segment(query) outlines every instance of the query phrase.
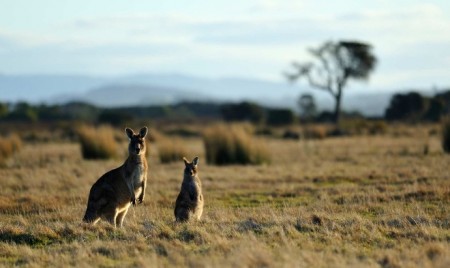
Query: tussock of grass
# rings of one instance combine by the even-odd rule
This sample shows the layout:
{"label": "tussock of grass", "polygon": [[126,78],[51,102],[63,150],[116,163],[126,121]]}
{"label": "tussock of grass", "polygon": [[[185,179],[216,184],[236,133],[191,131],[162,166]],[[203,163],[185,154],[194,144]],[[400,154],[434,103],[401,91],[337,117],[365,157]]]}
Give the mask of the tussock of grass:
{"label": "tussock of grass", "polygon": [[118,154],[118,145],[116,140],[114,136],[114,132],[111,127],[103,126],[96,128],[89,126],[84,125],[78,128],[77,131],[81,147],[82,153],[83,158],[88,159],[108,159],[116,157]]}
{"label": "tussock of grass", "polygon": [[265,144],[260,140],[252,135],[247,127],[239,125],[227,125],[221,124],[208,128],[203,135],[203,139],[208,163],[220,165],[233,164],[261,164],[270,162],[270,154]]}
{"label": "tussock of grass", "polygon": [[442,124],[442,147],[445,153],[450,153],[450,117],[449,117],[445,119]]}
{"label": "tussock of grass", "polygon": [[364,119],[346,119],[341,122],[339,127],[342,132],[347,135],[373,135],[386,134],[388,127],[385,121],[380,120],[372,121]]}
{"label": "tussock of grass", "polygon": [[305,128],[303,131],[303,136],[307,139],[323,139],[327,137],[328,127],[324,125],[307,125],[309,126],[305,126]]}
{"label": "tussock of grass", "polygon": [[169,138],[161,136],[160,136],[157,141],[157,145],[159,158],[161,163],[167,163],[179,161],[185,156],[189,154],[188,153],[183,141],[181,139],[177,138]]}
{"label": "tussock of grass", "polygon": [[15,134],[14,134],[7,137],[0,137],[0,164],[4,164],[5,161],[15,153],[21,149],[22,147],[22,142],[19,136]]}

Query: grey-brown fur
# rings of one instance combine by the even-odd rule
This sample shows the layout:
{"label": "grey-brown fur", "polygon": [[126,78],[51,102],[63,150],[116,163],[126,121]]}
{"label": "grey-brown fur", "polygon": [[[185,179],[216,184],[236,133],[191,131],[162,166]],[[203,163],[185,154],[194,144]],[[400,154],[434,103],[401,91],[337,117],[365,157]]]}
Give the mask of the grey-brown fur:
{"label": "grey-brown fur", "polygon": [[95,224],[102,218],[115,226],[122,226],[124,218],[131,204],[135,205],[144,201],[148,167],[145,155],[146,150],[145,139],[148,129],[144,126],[137,135],[131,129],[126,128],[126,133],[130,141],[128,149],[129,155],[123,165],[106,173],[95,182],[90,191],[86,212],[83,221]]}
{"label": "grey-brown fur", "polygon": [[200,177],[199,179],[198,174],[198,157],[195,157],[191,163],[185,158],[183,158],[185,165],[184,176],[180,192],[177,198],[174,212],[176,221],[187,221],[193,218],[200,220],[203,210],[204,201],[202,193]]}

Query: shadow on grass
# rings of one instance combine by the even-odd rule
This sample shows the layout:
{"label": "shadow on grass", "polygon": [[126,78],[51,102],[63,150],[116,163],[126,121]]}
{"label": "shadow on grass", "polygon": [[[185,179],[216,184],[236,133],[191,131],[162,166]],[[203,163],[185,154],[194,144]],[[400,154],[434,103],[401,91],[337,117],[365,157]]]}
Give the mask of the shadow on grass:
{"label": "shadow on grass", "polygon": [[40,247],[45,246],[51,244],[56,241],[54,240],[56,239],[49,237],[45,236],[37,237],[31,234],[21,233],[23,234],[17,234],[10,232],[4,232],[0,233],[0,242],[13,243],[23,245],[28,245],[32,247]]}

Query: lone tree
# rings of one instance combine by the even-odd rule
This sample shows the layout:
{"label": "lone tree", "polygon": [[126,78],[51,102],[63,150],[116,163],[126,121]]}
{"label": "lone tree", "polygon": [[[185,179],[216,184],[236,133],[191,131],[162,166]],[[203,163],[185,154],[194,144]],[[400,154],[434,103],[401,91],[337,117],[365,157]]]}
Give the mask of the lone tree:
{"label": "lone tree", "polygon": [[349,79],[362,80],[367,80],[370,74],[373,70],[376,64],[376,57],[372,54],[370,45],[365,43],[344,41],[336,42],[329,41],[316,48],[312,48],[308,50],[314,57],[316,61],[302,63],[294,62],[293,65],[295,72],[286,74],[287,78],[293,82],[303,77],[305,77],[310,85],[315,88],[327,91],[335,98],[335,107],[333,117],[335,123],[339,125],[340,110],[343,91]]}

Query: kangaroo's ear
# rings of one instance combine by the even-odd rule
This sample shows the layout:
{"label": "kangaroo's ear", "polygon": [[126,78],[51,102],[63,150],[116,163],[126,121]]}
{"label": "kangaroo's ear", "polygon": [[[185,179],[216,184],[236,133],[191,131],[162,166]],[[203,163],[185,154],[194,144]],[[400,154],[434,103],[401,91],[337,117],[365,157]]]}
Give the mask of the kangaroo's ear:
{"label": "kangaroo's ear", "polygon": [[192,164],[195,166],[197,166],[199,162],[199,157],[197,156],[193,159]]}
{"label": "kangaroo's ear", "polygon": [[132,129],[128,128],[126,128],[125,131],[129,139],[131,139],[133,137],[134,133],[134,131]]}
{"label": "kangaroo's ear", "polygon": [[186,158],[187,157],[183,157],[183,160],[186,166],[190,163],[189,162]]}
{"label": "kangaroo's ear", "polygon": [[142,127],[139,133],[141,137],[141,138],[145,138],[145,136],[146,136],[148,132],[148,128],[147,127],[143,127],[143,129]]}

